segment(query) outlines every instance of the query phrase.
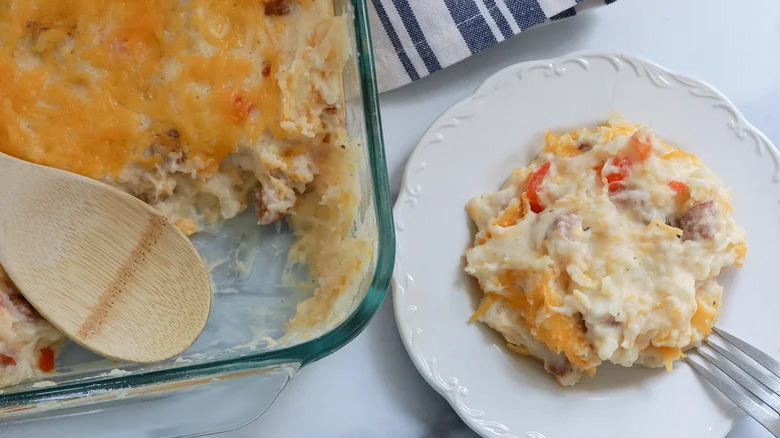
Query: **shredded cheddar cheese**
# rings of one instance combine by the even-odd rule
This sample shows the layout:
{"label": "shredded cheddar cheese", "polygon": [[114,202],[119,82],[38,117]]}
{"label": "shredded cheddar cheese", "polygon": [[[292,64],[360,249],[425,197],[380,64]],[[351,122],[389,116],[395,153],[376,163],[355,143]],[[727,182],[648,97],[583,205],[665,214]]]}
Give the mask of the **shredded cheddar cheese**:
{"label": "shredded cheddar cheese", "polygon": [[545,144],[544,151],[561,156],[573,156],[582,153],[575,144],[576,138],[571,134],[567,134],[563,136],[557,136],[553,133],[548,131],[545,136]]}
{"label": "shredded cheddar cheese", "polygon": [[652,354],[657,353],[662,359],[667,372],[671,372],[673,368],[673,362],[678,359],[686,356],[680,349],[671,347],[660,347],[648,346],[642,353],[648,354]]}
{"label": "shredded cheddar cheese", "polygon": [[527,294],[517,286],[521,279],[515,271],[506,271],[499,276],[499,282],[502,286],[502,297],[507,301],[509,305],[520,311],[524,316],[523,321],[531,332],[536,333],[536,337],[542,341],[555,353],[564,353],[573,364],[584,370],[593,368],[593,350],[586,337],[584,325],[573,317],[550,310],[563,305],[562,297],[550,287],[551,276],[547,273],[538,279],[538,286],[533,289],[532,293]]}
{"label": "shredded cheddar cheese", "polygon": [[482,300],[479,307],[469,319],[470,322],[474,322],[478,320],[493,304],[498,297],[494,294],[486,294]]}
{"label": "shredded cheddar cheese", "polygon": [[504,212],[495,222],[498,226],[507,227],[516,224],[518,220],[522,218],[525,214],[522,203],[519,202],[507,208]]}
{"label": "shredded cheddar cheese", "polygon": [[747,248],[746,244],[742,243],[735,245],[735,247],[737,264],[735,265],[738,267],[742,267],[745,257],[747,253]]}
{"label": "shredded cheddar cheese", "polygon": [[256,141],[268,128],[275,136],[284,137],[291,134],[280,127],[280,89],[275,79],[280,52],[274,46],[286,28],[263,14],[263,2],[227,2],[163,0],[141,0],[126,2],[106,2],[95,0],[74,0],[59,2],[29,0],[8,2],[0,11],[0,150],[16,157],[94,177],[115,176],[130,162],[150,168],[161,159],[146,153],[149,145],[167,141],[184,151],[191,160],[199,160],[212,172],[223,158],[235,151],[239,140]]}
{"label": "shredded cheddar cheese", "polygon": [[476,278],[485,295],[473,318],[500,332],[513,350],[520,350],[542,361],[546,370],[563,385],[573,385],[585,374],[593,375],[599,365],[607,361],[624,366],[639,365],[672,368],[672,364],[709,335],[719,310],[722,290],[716,279],[721,269],[741,265],[746,253],[745,234],[731,216],[730,193],[694,155],[664,145],[650,129],[617,119],[596,127],[558,135],[548,132],[541,153],[527,166],[514,170],[499,191],[474,197],[465,208],[478,228],[473,246],[466,251],[466,272]]}
{"label": "shredded cheddar cheese", "polygon": [[691,325],[704,336],[709,335],[715,322],[720,304],[720,298],[713,299],[713,301],[709,303],[705,302],[702,297],[697,297],[697,308],[691,319]]}
{"label": "shredded cheddar cheese", "polygon": [[662,161],[663,160],[682,159],[689,160],[698,165],[701,166],[701,162],[699,158],[695,155],[687,152],[680,149],[675,149],[670,152],[666,153],[667,154],[661,156]]}

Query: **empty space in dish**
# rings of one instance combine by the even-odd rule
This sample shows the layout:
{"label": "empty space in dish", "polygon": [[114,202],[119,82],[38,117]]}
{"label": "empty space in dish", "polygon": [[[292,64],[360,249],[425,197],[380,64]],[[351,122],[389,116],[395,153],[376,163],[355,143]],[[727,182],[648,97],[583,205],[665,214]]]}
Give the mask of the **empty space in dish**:
{"label": "empty space in dish", "polygon": [[[41,386],[40,381],[67,383],[124,375],[126,371],[151,371],[204,362],[220,360],[251,353],[258,353],[281,347],[276,341],[285,334],[285,324],[295,313],[295,308],[298,303],[311,296],[311,291],[298,286],[296,281],[286,278],[285,267],[289,249],[296,237],[285,221],[264,227],[258,226],[253,212],[248,211],[235,218],[224,222],[216,232],[199,232],[192,240],[210,271],[213,296],[211,311],[206,327],[194,344],[181,357],[155,364],[119,364],[94,354],[71,342],[66,342],[62,348],[56,373],[6,389],[7,393]],[[302,267],[296,276],[301,280],[307,277]]]}

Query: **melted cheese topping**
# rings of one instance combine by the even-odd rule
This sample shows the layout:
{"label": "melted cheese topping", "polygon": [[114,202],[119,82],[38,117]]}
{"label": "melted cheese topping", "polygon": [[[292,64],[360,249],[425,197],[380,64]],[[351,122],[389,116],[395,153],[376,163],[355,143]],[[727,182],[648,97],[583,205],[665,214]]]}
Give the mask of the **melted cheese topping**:
{"label": "melted cheese topping", "polygon": [[[347,134],[342,75],[350,51],[347,14],[335,17],[331,0],[255,0],[251,1],[149,0],[106,2],[94,0],[0,0],[0,152],[103,180],[149,203],[187,234],[208,228],[217,233],[221,220],[232,218],[254,203],[259,223],[269,225],[291,212],[289,222],[298,237],[289,254],[291,265],[307,265],[315,287],[312,297],[302,302],[287,327],[292,339],[310,338],[341,323],[351,310],[373,253],[372,239],[358,222],[361,202],[358,181],[365,150]],[[40,318],[27,320],[12,312],[30,307],[17,295],[18,306],[5,306],[0,267],[0,387],[29,378],[53,367],[54,345],[63,336]]]}
{"label": "melted cheese topping", "polygon": [[282,59],[293,55],[281,49],[291,29],[284,17],[265,16],[262,1],[218,2],[202,0],[142,0],[123,2],[106,2],[95,0],[71,0],[59,2],[29,0],[4,2],[0,12],[0,151],[20,158],[94,177],[116,176],[131,162],[150,168],[162,159],[145,153],[151,144],[163,144],[180,150],[209,174],[221,160],[236,150],[239,141],[256,142],[267,129],[278,139],[302,133],[295,123],[282,124],[284,108],[277,79],[283,79],[278,67]]}
{"label": "melted cheese topping", "polygon": [[593,129],[576,131],[563,135],[547,134],[542,152],[528,167],[514,171],[501,191],[473,198],[466,208],[479,229],[474,246],[467,251],[467,272],[476,277],[486,295],[473,317],[501,332],[509,343],[543,360],[546,368],[564,384],[574,384],[583,372],[591,374],[605,360],[626,366],[637,364],[668,367],[709,334],[719,310],[722,289],[715,278],[724,267],[741,266],[746,250],[744,233],[731,218],[730,194],[696,156],[661,143],[650,130],[618,120]]}

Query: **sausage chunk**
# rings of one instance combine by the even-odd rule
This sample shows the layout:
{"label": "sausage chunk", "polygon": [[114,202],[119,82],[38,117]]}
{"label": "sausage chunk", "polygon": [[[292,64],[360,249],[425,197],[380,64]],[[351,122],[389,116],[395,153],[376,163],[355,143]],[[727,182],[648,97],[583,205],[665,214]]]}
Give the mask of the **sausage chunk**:
{"label": "sausage chunk", "polygon": [[692,240],[696,241],[709,239],[713,237],[715,233],[715,220],[717,212],[714,201],[710,200],[696,204],[686,212],[681,221],[681,227],[683,231],[682,240]]}

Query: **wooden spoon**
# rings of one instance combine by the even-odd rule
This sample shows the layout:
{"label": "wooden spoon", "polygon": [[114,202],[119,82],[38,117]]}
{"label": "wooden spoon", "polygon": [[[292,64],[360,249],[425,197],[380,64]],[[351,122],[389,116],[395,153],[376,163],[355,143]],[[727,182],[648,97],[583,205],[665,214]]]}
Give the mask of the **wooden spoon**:
{"label": "wooden spoon", "polygon": [[200,257],[186,236],[154,209],[137,199],[106,184],[75,174],[26,162],[0,153],[0,263],[23,295],[40,314],[74,341],[103,356],[124,361],[149,362],[164,360],[179,354],[192,344],[204,327],[210,311],[211,295],[208,274]]}

